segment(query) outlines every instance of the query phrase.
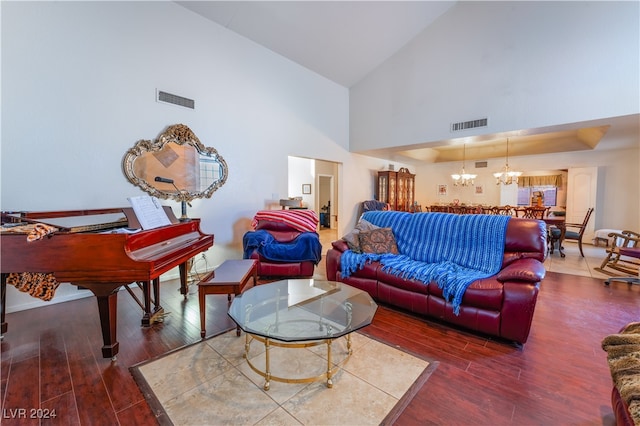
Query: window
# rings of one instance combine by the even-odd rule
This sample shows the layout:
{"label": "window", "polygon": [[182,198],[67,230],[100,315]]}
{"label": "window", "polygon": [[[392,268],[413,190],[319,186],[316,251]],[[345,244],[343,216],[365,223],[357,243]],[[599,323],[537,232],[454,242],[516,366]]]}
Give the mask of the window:
{"label": "window", "polygon": [[519,187],[518,192],[517,200],[518,206],[529,206],[532,202],[532,197],[535,191],[539,191],[543,193],[543,206],[557,206],[557,187],[548,185],[545,186]]}

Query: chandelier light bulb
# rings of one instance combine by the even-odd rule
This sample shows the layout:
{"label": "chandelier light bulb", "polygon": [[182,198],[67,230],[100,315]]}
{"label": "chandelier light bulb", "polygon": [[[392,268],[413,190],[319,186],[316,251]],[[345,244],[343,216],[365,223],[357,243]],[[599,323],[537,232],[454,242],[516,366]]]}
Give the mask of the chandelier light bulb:
{"label": "chandelier light bulb", "polygon": [[507,145],[506,158],[505,165],[500,172],[497,172],[492,175],[496,178],[496,184],[499,185],[501,184],[505,185],[518,184],[518,177],[522,175],[522,172],[510,170],[508,162],[509,150],[509,139],[507,139]]}
{"label": "chandelier light bulb", "polygon": [[474,179],[478,176],[475,174],[466,173],[465,169],[466,151],[466,143],[463,146],[463,160],[462,169],[459,174],[452,174],[451,176],[454,181],[454,186],[470,186],[474,185]]}

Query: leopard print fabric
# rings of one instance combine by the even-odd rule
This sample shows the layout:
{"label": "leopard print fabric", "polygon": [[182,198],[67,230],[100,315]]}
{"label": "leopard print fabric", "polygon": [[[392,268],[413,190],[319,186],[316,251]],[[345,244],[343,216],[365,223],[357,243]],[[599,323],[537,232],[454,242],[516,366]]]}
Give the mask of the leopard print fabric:
{"label": "leopard print fabric", "polygon": [[28,293],[32,296],[40,299],[44,301],[48,301],[52,299],[59,284],[52,273],[38,273],[26,272],[24,273],[10,273],[7,278],[7,283],[15,286],[19,291]]}
{"label": "leopard print fabric", "polygon": [[[52,299],[59,284],[52,273],[45,273],[25,272],[23,273],[10,273],[7,278],[6,283],[15,286],[18,290],[29,294],[44,301],[48,301]],[[2,232],[21,233],[27,233],[27,242],[33,242],[41,239],[44,237],[57,231],[57,228],[44,224],[38,223],[19,226],[12,228],[3,228]]]}
{"label": "leopard print fabric", "polygon": [[53,233],[58,231],[58,229],[52,226],[44,224],[39,223],[35,224],[30,224],[7,227],[4,226],[0,227],[0,233],[23,234],[27,234],[27,241],[32,242],[41,239],[46,236]]}
{"label": "leopard print fabric", "polygon": [[30,242],[35,241],[41,239],[45,236],[57,231],[57,228],[44,224],[38,223],[34,225],[34,229],[29,233],[27,237],[27,241]]}

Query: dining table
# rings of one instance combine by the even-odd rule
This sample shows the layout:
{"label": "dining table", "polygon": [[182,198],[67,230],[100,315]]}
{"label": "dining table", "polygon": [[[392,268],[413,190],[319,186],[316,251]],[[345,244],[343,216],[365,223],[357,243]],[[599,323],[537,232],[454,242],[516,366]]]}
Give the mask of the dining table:
{"label": "dining table", "polygon": [[[551,227],[557,227],[560,231],[560,236],[558,242],[558,251],[563,259],[565,255],[562,244],[565,238],[566,228],[566,216],[558,216],[550,215],[542,219],[547,225],[549,231]],[[551,254],[554,250],[553,241],[549,241]],[[551,232],[549,232],[549,238],[551,237]]]}

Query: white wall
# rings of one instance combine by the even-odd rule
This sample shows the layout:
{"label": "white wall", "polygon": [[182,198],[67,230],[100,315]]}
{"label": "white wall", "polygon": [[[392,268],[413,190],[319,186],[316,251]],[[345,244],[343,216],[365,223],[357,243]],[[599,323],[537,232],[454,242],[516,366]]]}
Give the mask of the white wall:
{"label": "white wall", "polygon": [[[215,246],[207,254],[209,268],[225,259],[241,256],[241,238],[255,212],[268,206],[274,195],[287,196],[287,156],[292,155],[345,163],[344,180],[367,173],[367,158],[348,154],[348,90],[171,2],[2,2],[2,111],[1,188],[0,201],[2,210],[56,210],[126,206],[126,197],[143,193],[127,181],[120,167],[124,153],[140,139],[155,139],[168,125],[186,123],[206,146],[214,146],[229,164],[229,181],[209,199],[194,201],[188,211],[189,217],[202,217],[202,231],[215,234]],[[154,102],[156,88],[195,100],[195,110]],[[45,304],[8,286],[8,312]],[[344,206],[359,202],[360,191],[371,194],[373,182],[355,190],[341,191]],[[63,301],[77,296],[74,286],[62,285],[53,301]],[[179,203],[165,201],[179,214]]]}
{"label": "white wall", "polygon": [[508,1],[488,2],[459,2],[402,49],[350,90],[350,145],[353,152],[386,147],[410,145],[452,138],[450,123],[488,117],[489,127],[459,135],[464,136],[535,128],[640,113],[640,27],[638,2],[530,2]]}
{"label": "white wall", "polygon": [[[459,2],[407,45],[350,90],[350,148],[355,152],[392,146],[409,146],[458,137],[538,128],[640,113],[640,2]],[[636,134],[630,140],[636,149],[613,152],[597,151],[510,158],[510,167],[526,172],[574,167],[596,166],[600,168],[599,198],[595,213],[595,226],[619,229],[640,229],[640,136]],[[436,184],[449,184],[450,198],[492,203],[500,197],[491,174],[502,169],[505,159],[490,159],[487,169],[471,170],[485,186],[485,196],[470,195],[471,188],[452,188],[450,174],[460,170],[460,163],[425,164],[416,168],[416,198],[423,206],[437,200]],[[449,131],[449,123],[489,117],[489,127],[452,135]],[[605,134],[603,142],[612,136]]]}
{"label": "white wall", "polygon": [[[302,204],[312,210],[317,210],[315,204],[315,195],[317,191],[315,187],[315,161],[307,158],[289,157],[288,168],[288,197],[302,197]],[[311,194],[303,194],[302,185],[310,185],[311,189]]]}

